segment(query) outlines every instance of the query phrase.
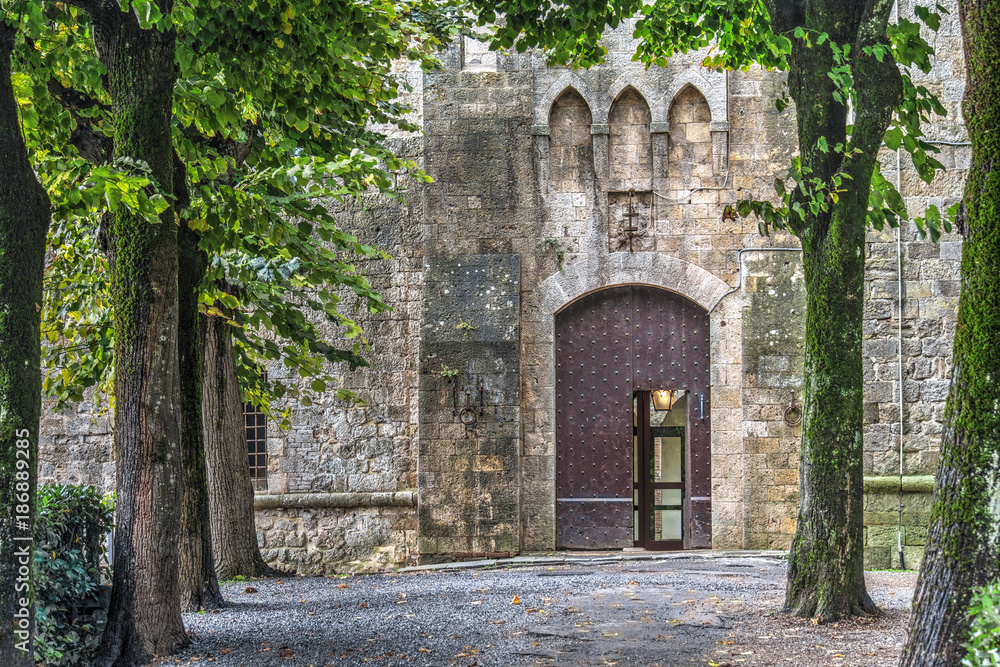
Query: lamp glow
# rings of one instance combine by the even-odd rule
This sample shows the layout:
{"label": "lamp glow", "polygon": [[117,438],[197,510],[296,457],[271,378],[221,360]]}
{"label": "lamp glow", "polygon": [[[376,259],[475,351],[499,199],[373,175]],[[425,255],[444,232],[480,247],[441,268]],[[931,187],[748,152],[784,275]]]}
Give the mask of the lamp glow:
{"label": "lamp glow", "polygon": [[653,406],[656,411],[664,411],[668,412],[674,407],[676,400],[685,394],[687,390],[675,390],[656,390],[651,393]]}

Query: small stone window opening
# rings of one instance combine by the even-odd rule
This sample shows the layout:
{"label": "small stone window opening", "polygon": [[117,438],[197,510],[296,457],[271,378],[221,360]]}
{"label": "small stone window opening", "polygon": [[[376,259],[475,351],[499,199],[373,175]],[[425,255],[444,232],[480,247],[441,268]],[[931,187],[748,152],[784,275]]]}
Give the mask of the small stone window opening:
{"label": "small stone window opening", "polygon": [[266,441],[267,421],[266,414],[257,406],[251,403],[244,403],[244,419],[249,465],[249,472],[251,481],[255,490],[267,490],[267,460]]}

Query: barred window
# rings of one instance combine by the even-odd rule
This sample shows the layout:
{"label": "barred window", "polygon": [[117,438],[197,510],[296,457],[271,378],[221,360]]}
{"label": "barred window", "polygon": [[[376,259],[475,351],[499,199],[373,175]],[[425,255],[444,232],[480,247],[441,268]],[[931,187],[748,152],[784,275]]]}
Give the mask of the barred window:
{"label": "barred window", "polygon": [[244,403],[244,416],[250,477],[255,489],[260,490],[267,490],[266,416],[259,407],[250,403]]}

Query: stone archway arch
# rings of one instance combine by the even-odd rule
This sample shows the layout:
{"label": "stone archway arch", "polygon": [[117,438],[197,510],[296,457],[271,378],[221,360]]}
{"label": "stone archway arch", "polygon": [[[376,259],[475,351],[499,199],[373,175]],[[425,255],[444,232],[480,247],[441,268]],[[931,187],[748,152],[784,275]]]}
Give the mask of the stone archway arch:
{"label": "stone archway arch", "polygon": [[621,95],[628,88],[632,88],[641,95],[650,109],[653,122],[665,119],[667,110],[664,105],[664,99],[672,99],[656,93],[656,89],[643,73],[627,72],[617,78],[610,86],[599,113],[594,113],[595,123],[608,123],[611,108]]}
{"label": "stone archway arch", "polygon": [[708,79],[695,68],[690,68],[678,74],[671,82],[664,97],[668,102],[661,117],[654,115],[654,119],[667,121],[671,105],[681,91],[690,86],[697,90],[705,99],[710,109],[712,123],[724,123],[728,126],[728,111],[726,107],[726,99],[724,85],[720,87],[712,84]]}
{"label": "stone archway arch", "polygon": [[582,97],[589,107],[593,118],[597,118],[599,106],[598,101],[590,86],[586,80],[575,72],[567,72],[561,76],[552,84],[546,90],[534,106],[534,125],[539,126],[548,126],[552,106],[559,97],[569,89],[573,89]]}
{"label": "stone archway arch", "polygon": [[[677,258],[653,252],[612,253],[575,262],[543,280],[533,289],[522,293],[522,413],[523,419],[521,473],[522,504],[521,511],[522,548],[526,550],[553,549],[556,542],[555,476],[556,462],[555,315],[585,295],[618,286],[643,285],[664,289],[684,296],[709,311],[711,338],[711,365],[713,377],[739,377],[741,370],[741,301],[735,298],[718,300],[731,289],[721,278],[701,267]],[[740,484],[724,478],[742,476],[742,466],[713,468],[713,477],[727,483],[726,492],[713,495],[713,521],[712,531],[721,544],[735,544],[726,531],[734,530],[725,523],[727,515],[737,512],[741,500],[739,495]],[[739,397],[734,405],[711,404],[712,442],[740,442]],[[730,486],[736,495],[728,498]]]}
{"label": "stone archway arch", "polygon": [[678,258],[653,252],[637,252],[633,253],[614,253],[601,261],[582,261],[565,266],[564,270],[549,277],[536,288],[538,306],[550,317],[563,308],[586,294],[610,287],[629,284],[641,284],[657,287],[680,294],[709,310],[723,294],[730,290],[730,286],[716,275],[697,265]]}

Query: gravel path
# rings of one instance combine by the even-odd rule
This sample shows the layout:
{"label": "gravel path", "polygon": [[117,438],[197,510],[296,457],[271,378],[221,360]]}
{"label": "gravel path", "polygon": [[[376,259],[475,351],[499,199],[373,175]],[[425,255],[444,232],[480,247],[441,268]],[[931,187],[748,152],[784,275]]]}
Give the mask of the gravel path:
{"label": "gravel path", "polygon": [[425,572],[333,578],[294,577],[223,585],[223,592],[230,604],[217,612],[184,615],[192,643],[183,653],[162,662],[162,666],[211,664],[236,667],[315,667],[361,665],[399,665],[480,667],[526,665],[640,665],[646,667],[693,664],[738,667],[753,665],[896,665],[916,573],[881,572],[868,574],[869,593],[886,613],[878,618],[824,626],[777,614],[784,588],[784,561],[772,558],[751,557],[624,562],[586,567],[571,564],[523,568]]}

